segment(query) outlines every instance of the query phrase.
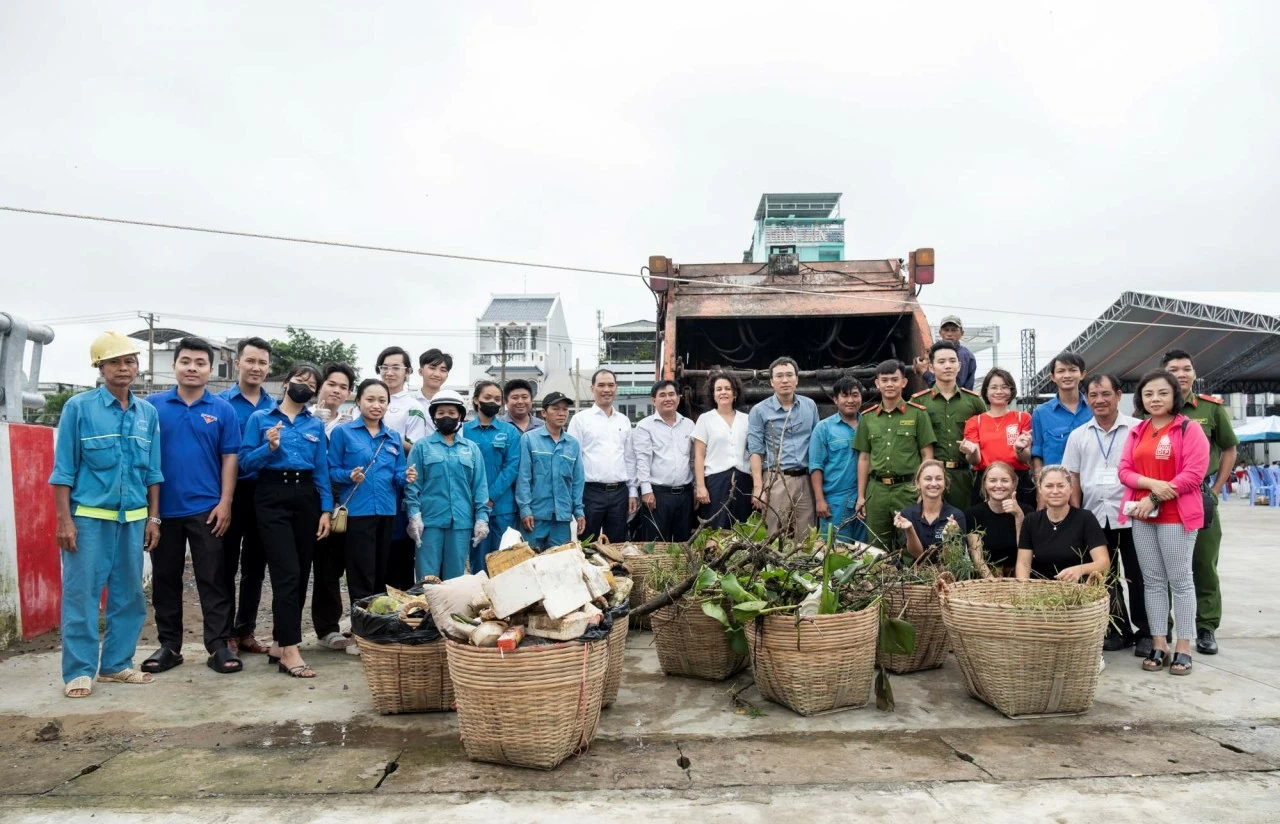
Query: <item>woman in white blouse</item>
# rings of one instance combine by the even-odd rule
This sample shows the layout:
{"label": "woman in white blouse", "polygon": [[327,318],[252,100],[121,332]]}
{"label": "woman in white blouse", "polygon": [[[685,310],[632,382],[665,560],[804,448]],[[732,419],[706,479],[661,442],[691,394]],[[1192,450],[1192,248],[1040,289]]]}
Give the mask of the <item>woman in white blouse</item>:
{"label": "woman in white blouse", "polygon": [[743,393],[739,379],[726,373],[715,373],[708,380],[710,404],[715,408],[699,416],[693,432],[695,495],[699,518],[710,528],[726,528],[737,522],[746,520],[752,512],[751,495],[752,483],[747,449],[748,415],[736,409]]}

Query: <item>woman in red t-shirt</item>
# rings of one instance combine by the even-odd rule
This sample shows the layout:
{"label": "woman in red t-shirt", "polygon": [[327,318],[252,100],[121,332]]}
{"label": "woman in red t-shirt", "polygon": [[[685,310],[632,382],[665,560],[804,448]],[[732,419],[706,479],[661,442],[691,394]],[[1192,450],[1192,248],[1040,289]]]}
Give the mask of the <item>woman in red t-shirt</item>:
{"label": "woman in red t-shirt", "polygon": [[[1159,370],[1145,374],[1135,390],[1135,412],[1150,417],[1130,430],[1118,468],[1118,480],[1127,488],[1118,521],[1122,524],[1132,517],[1133,540],[1143,575],[1145,601],[1150,619],[1163,621],[1170,608],[1169,589],[1172,593],[1176,647],[1168,666],[1172,675],[1187,675],[1193,666],[1189,648],[1195,635],[1196,604],[1192,568],[1192,555],[1198,530],[1203,527],[1205,515],[1201,488],[1208,466],[1210,453],[1208,439],[1198,423],[1177,412],[1184,407],[1178,382],[1171,373]],[[1160,671],[1171,656],[1164,633],[1154,634],[1152,651],[1142,662],[1143,670]]]}
{"label": "woman in red t-shirt", "polygon": [[[1030,475],[1031,416],[1026,412],[1008,409],[1016,395],[1016,385],[1012,376],[1007,370],[997,367],[989,371],[982,382],[980,394],[989,407],[987,412],[969,418],[965,425],[961,450],[976,471],[981,472],[993,463],[1002,462],[1013,467],[1018,477],[1017,500],[1027,506],[1036,507],[1036,486]],[[981,489],[981,478],[974,487]]]}

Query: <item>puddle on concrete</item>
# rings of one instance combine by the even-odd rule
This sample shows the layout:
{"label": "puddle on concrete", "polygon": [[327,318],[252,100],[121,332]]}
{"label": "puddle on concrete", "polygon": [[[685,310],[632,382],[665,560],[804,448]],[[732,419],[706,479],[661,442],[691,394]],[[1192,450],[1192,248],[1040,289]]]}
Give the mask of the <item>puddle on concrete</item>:
{"label": "puddle on concrete", "polygon": [[[239,728],[236,732],[237,744],[269,748],[305,746],[402,746],[423,735],[421,730],[399,729],[346,722],[329,722],[311,723],[286,722],[272,726]],[[456,734],[452,730],[442,731],[451,736]]]}

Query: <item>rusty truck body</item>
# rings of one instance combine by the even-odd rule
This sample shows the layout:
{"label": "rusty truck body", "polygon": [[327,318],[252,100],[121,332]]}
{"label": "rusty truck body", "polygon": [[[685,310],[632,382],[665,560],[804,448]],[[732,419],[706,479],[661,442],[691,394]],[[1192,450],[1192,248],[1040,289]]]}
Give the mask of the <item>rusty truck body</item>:
{"label": "rusty truck body", "polygon": [[831,389],[836,379],[847,374],[860,380],[866,400],[872,400],[876,365],[889,358],[899,359],[908,366],[913,391],[925,385],[909,369],[915,357],[925,354],[932,342],[931,330],[916,298],[920,287],[933,279],[933,249],[918,249],[903,259],[801,262],[793,255],[773,255],[766,263],[676,264],[664,255],[649,258],[649,283],[657,298],[657,376],[675,380],[682,387],[684,408],[695,415],[709,408],[706,383],[713,371],[726,370],[743,380],[746,406],[770,395],[768,366],[776,357],[789,356],[799,362],[799,393],[815,400],[827,415],[832,410]]}

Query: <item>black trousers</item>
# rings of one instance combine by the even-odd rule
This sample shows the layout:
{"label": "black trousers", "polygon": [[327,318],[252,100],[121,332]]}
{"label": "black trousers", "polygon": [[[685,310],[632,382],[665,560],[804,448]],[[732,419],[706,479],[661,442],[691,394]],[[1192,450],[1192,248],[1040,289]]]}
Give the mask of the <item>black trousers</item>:
{"label": "black trousers", "polygon": [[406,537],[391,540],[385,575],[384,587],[388,585],[405,591],[417,584],[414,566],[416,551],[416,546],[413,539]]}
{"label": "black trousers", "polygon": [[[345,538],[345,563],[349,599],[352,603],[369,596],[385,593],[387,584],[388,568],[393,542],[394,516],[357,516],[348,518],[348,528]],[[408,544],[413,548],[413,542],[409,539]]]}
{"label": "black trousers", "polygon": [[637,517],[641,527],[641,541],[682,542],[690,539],[693,514],[693,484],[673,487],[656,485],[652,486],[656,506],[651,510],[642,504]]}
{"label": "black trousers", "polygon": [[[255,499],[257,482],[253,480],[239,479],[236,485],[231,524],[222,541],[224,556],[223,573],[227,591],[231,598],[230,624],[227,633],[231,638],[240,638],[255,633],[266,567],[266,561],[257,524]],[[240,574],[238,602],[236,582],[237,570]]]}
{"label": "black trousers", "polygon": [[590,536],[607,536],[611,542],[625,541],[627,536],[629,492],[626,482],[610,483],[595,483],[589,482],[585,484],[583,498],[585,521],[585,530],[580,539],[584,540]]}
{"label": "black trousers", "polygon": [[228,585],[224,571],[223,539],[213,535],[211,524],[206,523],[209,512],[184,517],[164,519],[158,544],[151,554],[153,571],[152,596],[158,638],[161,645],[180,653],[183,639],[183,583],[188,542],[203,618],[203,639],[206,650],[211,653],[217,648],[225,646],[231,627],[232,591]]}
{"label": "black trousers", "polygon": [[319,521],[321,515],[319,493],[308,478],[305,482],[271,483],[260,481],[257,486],[255,501],[258,528],[271,578],[272,592],[273,636],[278,646],[294,646],[301,642],[301,617],[310,575]]}
{"label": "black trousers", "polygon": [[706,526],[713,529],[723,529],[731,527],[734,523],[747,521],[752,511],[751,502],[752,483],[750,474],[733,468],[705,476],[705,483],[711,503],[699,506],[698,517],[704,521]]}
{"label": "black trousers", "polygon": [[[1108,630],[1109,635],[1118,633],[1127,639],[1152,637],[1146,609],[1143,577],[1133,541],[1131,529],[1119,529],[1103,527],[1112,557],[1111,568],[1108,573],[1108,589],[1110,597],[1110,613],[1115,622]],[[1129,603],[1126,611],[1121,582],[1127,586]]]}
{"label": "black trousers", "polygon": [[[344,564],[346,533],[332,533],[327,537],[316,542],[314,553],[311,610],[313,625],[317,637],[322,639],[329,634],[340,631],[339,622],[343,612],[342,607],[341,579],[345,570]],[[348,530],[352,520],[348,516]]]}

